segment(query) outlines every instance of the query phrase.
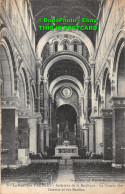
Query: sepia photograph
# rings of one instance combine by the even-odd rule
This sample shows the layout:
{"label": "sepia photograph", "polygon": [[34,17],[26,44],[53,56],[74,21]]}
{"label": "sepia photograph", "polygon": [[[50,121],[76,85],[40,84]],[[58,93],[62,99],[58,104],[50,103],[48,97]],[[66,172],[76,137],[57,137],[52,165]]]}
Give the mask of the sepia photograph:
{"label": "sepia photograph", "polygon": [[124,0],[0,0],[0,133],[0,168],[1,172],[0,185],[0,194],[54,194],[58,193],[63,194],[125,194],[125,4]]}

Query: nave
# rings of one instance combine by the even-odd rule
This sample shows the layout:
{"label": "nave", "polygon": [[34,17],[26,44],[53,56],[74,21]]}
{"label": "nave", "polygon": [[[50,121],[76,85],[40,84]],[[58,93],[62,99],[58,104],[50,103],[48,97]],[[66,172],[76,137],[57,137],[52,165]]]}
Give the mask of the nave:
{"label": "nave", "polygon": [[40,163],[37,162],[33,163],[26,167],[21,167],[17,169],[11,169],[7,168],[2,170],[2,185],[7,184],[9,188],[10,187],[15,185],[15,187],[17,186],[21,186],[25,187],[29,186],[48,187],[52,187],[56,184],[75,184],[79,183],[84,185],[88,184],[92,185],[96,183],[97,184],[102,184],[104,185],[109,184],[113,185],[112,184],[116,185],[119,184],[124,185],[125,179],[125,169],[121,169],[121,168],[116,169],[111,167],[111,163],[104,163],[100,160],[81,160],[76,161],[78,160],[64,159],[66,160],[58,160],[58,162],[54,162],[50,160]]}

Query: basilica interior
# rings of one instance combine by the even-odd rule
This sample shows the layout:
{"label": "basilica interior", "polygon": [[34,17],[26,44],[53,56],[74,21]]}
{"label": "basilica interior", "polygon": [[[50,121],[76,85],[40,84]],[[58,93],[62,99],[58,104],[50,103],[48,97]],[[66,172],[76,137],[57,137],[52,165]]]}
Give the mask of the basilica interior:
{"label": "basilica interior", "polygon": [[[18,168],[23,165],[29,165],[33,159],[56,159],[65,157],[83,159],[98,159],[104,162],[110,162],[112,167],[119,168],[125,166],[125,92],[124,88],[125,84],[125,37],[124,14],[124,4],[123,0],[53,0],[9,0],[0,0],[0,64],[1,106],[1,161],[2,167]],[[90,24],[97,26],[97,30],[84,31],[78,30],[40,30],[39,26],[62,26],[66,25],[73,26],[75,23],[40,23],[38,18],[46,18],[50,19],[57,18],[77,19],[76,25],[83,25],[81,18],[97,19],[96,24]],[[86,23],[84,25],[91,25]]]}

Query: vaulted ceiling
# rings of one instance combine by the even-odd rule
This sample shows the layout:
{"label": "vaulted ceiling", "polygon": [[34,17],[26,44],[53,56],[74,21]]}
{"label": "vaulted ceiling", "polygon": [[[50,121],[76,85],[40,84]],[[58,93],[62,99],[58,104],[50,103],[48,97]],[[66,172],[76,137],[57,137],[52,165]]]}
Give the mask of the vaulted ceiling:
{"label": "vaulted ceiling", "polygon": [[50,68],[49,73],[49,83],[50,83],[56,78],[60,76],[67,75],[73,76],[74,77],[80,81],[82,85],[83,83],[83,81],[84,73],[82,69],[76,62],[68,60],[62,60],[57,62]]}
{"label": "vaulted ceiling", "polygon": [[[100,0],[30,0],[31,2],[33,13],[35,20],[37,31],[36,44],[40,38],[46,33],[49,32],[45,30],[41,31],[38,26],[42,24],[39,22],[39,18],[46,18],[51,19],[55,17],[56,19],[60,18],[73,19],[79,19],[84,18],[95,19],[97,18]],[[89,37],[92,41],[94,45],[95,42],[95,32],[93,31],[84,31]],[[53,24],[51,23],[44,23],[41,25],[48,25],[48,26]],[[76,25],[86,25],[87,24],[81,22]],[[76,23],[68,23],[66,24],[71,26],[75,24]],[[60,23],[57,23],[55,24],[60,26]],[[91,24],[94,25],[96,24]]]}

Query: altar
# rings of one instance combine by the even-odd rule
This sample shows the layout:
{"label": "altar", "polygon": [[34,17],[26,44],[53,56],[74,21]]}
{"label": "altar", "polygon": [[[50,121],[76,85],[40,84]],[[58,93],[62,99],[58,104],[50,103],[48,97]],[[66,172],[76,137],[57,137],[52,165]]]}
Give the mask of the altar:
{"label": "altar", "polygon": [[68,159],[74,156],[78,156],[78,147],[74,145],[66,145],[68,146],[64,145],[59,145],[61,146],[56,146],[55,149],[55,156],[61,156],[63,160],[64,159]]}

